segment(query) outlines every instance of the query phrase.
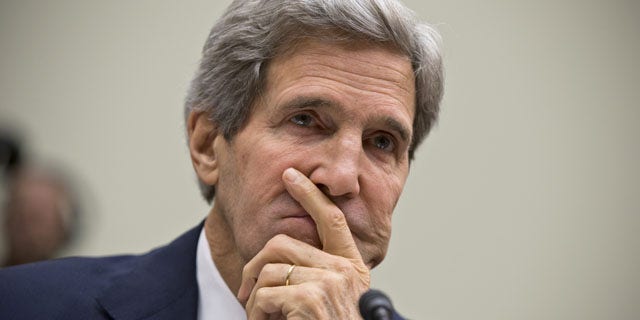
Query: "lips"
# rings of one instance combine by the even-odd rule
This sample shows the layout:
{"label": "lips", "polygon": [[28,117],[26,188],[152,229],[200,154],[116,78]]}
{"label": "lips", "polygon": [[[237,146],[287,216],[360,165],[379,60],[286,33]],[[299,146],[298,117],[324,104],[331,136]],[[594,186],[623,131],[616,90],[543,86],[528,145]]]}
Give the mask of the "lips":
{"label": "lips", "polygon": [[309,244],[317,248],[321,248],[321,244],[319,239],[315,222],[311,216],[305,212],[300,212],[302,213],[289,214],[283,217],[278,224],[278,232],[285,234],[293,238]]}
{"label": "lips", "polygon": [[305,221],[311,224],[315,227],[315,222],[311,216],[309,214],[305,213],[300,213],[302,214],[295,214],[286,216],[282,219],[291,219],[295,221]]}
{"label": "lips", "polygon": [[307,217],[311,217],[307,212],[303,211],[299,212],[288,214],[284,217],[287,218],[294,218]]}

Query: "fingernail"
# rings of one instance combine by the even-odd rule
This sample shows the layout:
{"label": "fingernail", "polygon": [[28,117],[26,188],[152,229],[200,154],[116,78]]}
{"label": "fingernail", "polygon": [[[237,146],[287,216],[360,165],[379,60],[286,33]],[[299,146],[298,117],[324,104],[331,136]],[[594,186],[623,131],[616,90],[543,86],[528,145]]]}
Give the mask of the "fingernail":
{"label": "fingernail", "polygon": [[296,183],[300,178],[300,172],[293,168],[289,168],[285,170],[283,176],[288,182],[292,183]]}

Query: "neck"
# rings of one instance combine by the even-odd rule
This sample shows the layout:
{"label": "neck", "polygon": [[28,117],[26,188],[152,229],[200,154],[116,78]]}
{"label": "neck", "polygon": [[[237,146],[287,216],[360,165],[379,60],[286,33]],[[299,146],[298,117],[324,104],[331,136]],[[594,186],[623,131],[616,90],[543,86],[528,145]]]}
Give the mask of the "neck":
{"label": "neck", "polygon": [[237,294],[242,281],[242,270],[245,264],[238,252],[236,244],[228,222],[214,205],[205,221],[205,233],[210,249],[211,256],[217,268],[226,284],[234,294]]}

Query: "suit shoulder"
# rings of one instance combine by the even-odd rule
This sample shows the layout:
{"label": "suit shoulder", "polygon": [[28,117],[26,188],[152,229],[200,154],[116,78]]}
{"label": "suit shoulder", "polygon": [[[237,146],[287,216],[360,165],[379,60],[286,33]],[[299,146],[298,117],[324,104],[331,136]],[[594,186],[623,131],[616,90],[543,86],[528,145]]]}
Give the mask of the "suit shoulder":
{"label": "suit shoulder", "polygon": [[69,306],[74,306],[76,313],[92,316],[101,309],[97,305],[96,298],[110,283],[113,278],[128,272],[136,262],[138,256],[114,256],[98,258],[66,258],[0,269],[0,319],[18,319],[41,318],[43,313],[50,315],[54,318],[64,318],[65,313]]}

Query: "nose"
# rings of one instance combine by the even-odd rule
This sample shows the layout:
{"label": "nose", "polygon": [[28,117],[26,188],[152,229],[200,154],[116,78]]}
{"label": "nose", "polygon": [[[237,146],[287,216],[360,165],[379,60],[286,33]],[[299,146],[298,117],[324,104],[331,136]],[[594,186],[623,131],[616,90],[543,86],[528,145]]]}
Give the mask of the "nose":
{"label": "nose", "polygon": [[361,139],[359,135],[355,136],[337,136],[326,143],[320,151],[318,155],[319,162],[309,177],[311,181],[318,185],[325,194],[332,197],[339,197],[344,196],[348,198],[352,198],[359,194],[360,190],[361,159],[363,152]]}

